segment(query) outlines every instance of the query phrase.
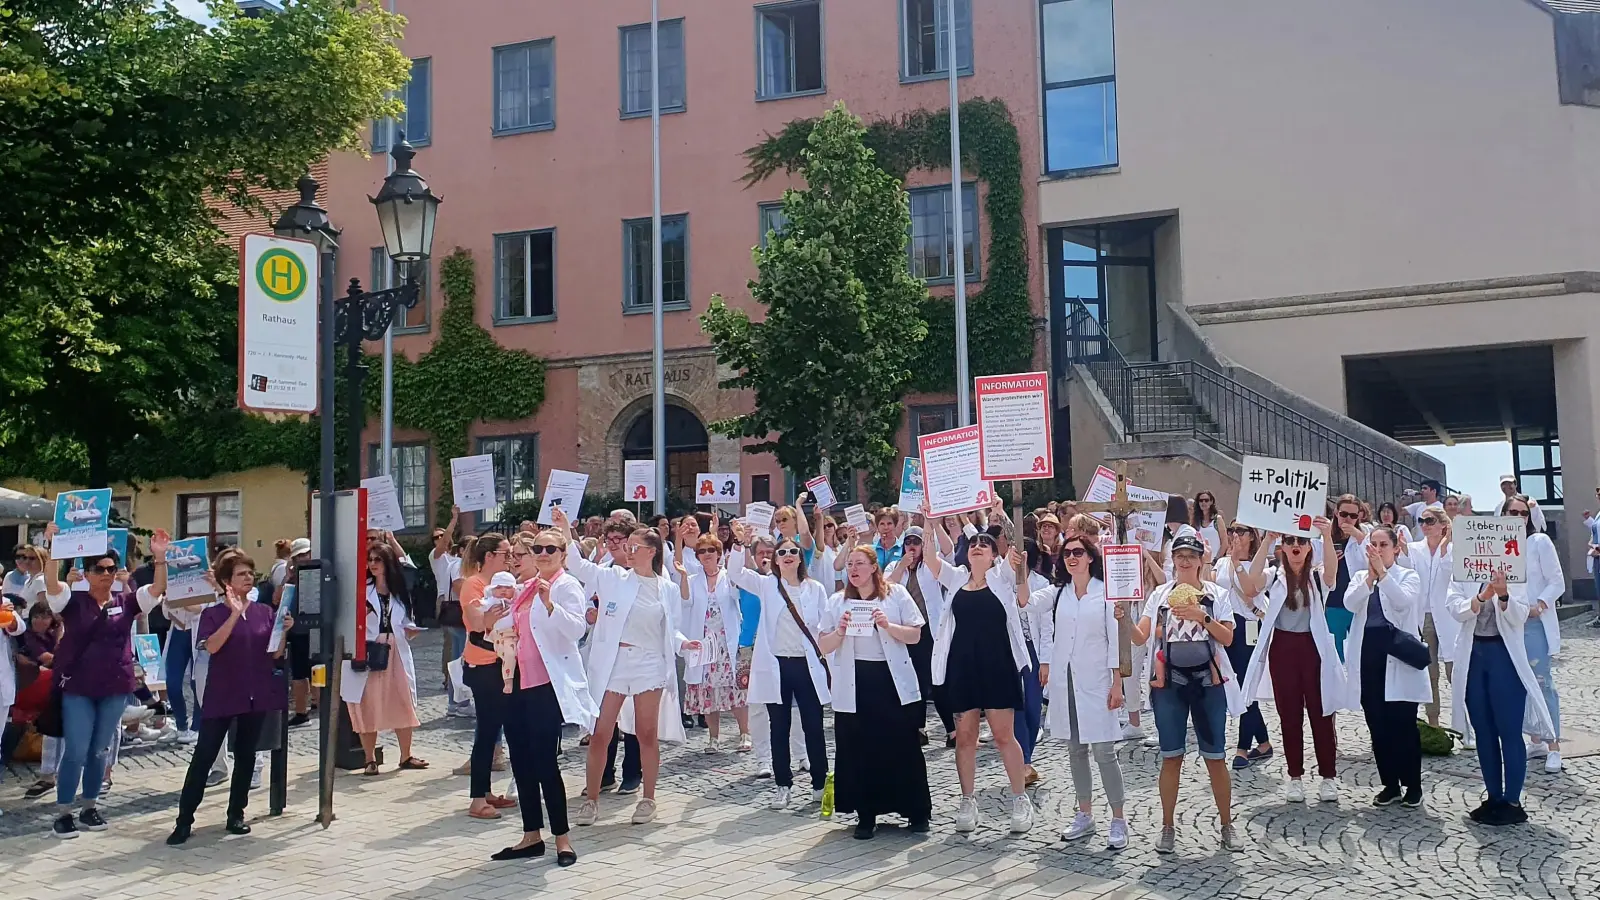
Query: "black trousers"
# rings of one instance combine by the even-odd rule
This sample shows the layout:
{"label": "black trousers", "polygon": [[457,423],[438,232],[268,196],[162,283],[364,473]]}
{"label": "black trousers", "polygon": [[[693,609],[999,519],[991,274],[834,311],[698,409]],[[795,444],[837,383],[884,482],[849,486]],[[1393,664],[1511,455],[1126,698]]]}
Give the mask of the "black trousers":
{"label": "black trousers", "polygon": [[825,786],[828,769],[827,747],[823,730],[822,707],[811,678],[806,657],[778,657],[781,703],[767,704],[770,721],[775,784],[781,787],[793,787],[790,753],[791,707],[798,704],[814,789],[820,790]]}
{"label": "black trousers", "polygon": [[1381,631],[1368,630],[1364,636],[1360,662],[1361,702],[1371,738],[1374,756],[1382,784],[1387,788],[1421,789],[1421,749],[1417,718],[1419,703],[1385,700],[1385,680],[1388,656],[1387,635]]}
{"label": "black trousers", "polygon": [[607,752],[606,763],[602,780],[602,784],[613,784],[616,779],[616,755],[619,743],[624,747],[622,774],[624,783],[642,781],[642,763],[639,742],[635,735],[623,733],[620,726],[614,729]]}
{"label": "black trousers", "polygon": [[921,638],[917,643],[908,645],[907,649],[917,676],[921,698],[919,702],[920,721],[925,723],[928,701],[930,697],[947,735],[954,735],[955,724],[943,686],[932,684],[931,666],[934,638],[928,624],[924,623],[921,630]]}
{"label": "black trousers", "polygon": [[552,835],[558,837],[568,833],[567,796],[558,761],[562,728],[564,719],[553,685],[548,683],[529,689],[518,689],[509,696],[509,713],[504,721],[510,762],[519,794],[519,803],[525,832],[540,831],[544,824],[541,808],[541,795],[548,814]]}
{"label": "black trousers", "polygon": [[490,792],[494,750],[501,738],[513,695],[503,693],[504,684],[499,661],[485,665],[464,667],[463,679],[472,693],[476,716],[474,737],[470,759],[470,798],[477,799],[485,797]]}
{"label": "black trousers", "polygon": [[248,801],[256,749],[267,713],[248,713],[230,717],[220,718],[208,716],[200,721],[197,740],[180,795],[178,822],[179,826],[192,826],[195,814],[204,796],[208,774],[227,740],[230,728],[235,727],[234,753],[235,757],[232,769],[227,812],[228,819],[243,818]]}
{"label": "black trousers", "polygon": [[[1244,713],[1239,717],[1237,750],[1249,750],[1258,745],[1270,741],[1265,722],[1258,703],[1251,703]],[[1241,615],[1234,615],[1235,628],[1233,641],[1225,649],[1236,677],[1242,683],[1249,667],[1253,662],[1253,654],[1256,648],[1246,642],[1246,618]],[[1264,659],[1261,665],[1267,665]]]}

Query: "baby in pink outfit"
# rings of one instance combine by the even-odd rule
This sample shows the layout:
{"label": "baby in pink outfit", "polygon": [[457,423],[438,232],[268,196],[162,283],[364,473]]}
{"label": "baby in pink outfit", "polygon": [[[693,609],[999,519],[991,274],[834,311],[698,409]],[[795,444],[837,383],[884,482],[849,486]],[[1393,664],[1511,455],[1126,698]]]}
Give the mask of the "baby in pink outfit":
{"label": "baby in pink outfit", "polygon": [[501,664],[504,684],[503,692],[509,694],[513,689],[513,681],[516,669],[518,640],[515,628],[511,626],[509,614],[517,592],[517,585],[514,576],[507,572],[499,572],[492,577],[488,590],[489,596],[497,603],[503,603],[505,607],[496,614],[504,616],[491,626],[490,637]]}

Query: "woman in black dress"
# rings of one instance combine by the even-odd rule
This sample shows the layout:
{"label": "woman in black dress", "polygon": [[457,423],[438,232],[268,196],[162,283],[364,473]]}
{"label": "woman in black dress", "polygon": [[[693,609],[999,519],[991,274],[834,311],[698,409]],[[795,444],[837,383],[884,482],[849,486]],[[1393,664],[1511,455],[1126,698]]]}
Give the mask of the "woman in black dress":
{"label": "woman in black dress", "polygon": [[1026,765],[1014,731],[1014,710],[1023,704],[1021,673],[1030,663],[1021,629],[1017,600],[1019,584],[1025,584],[1024,557],[1014,549],[1002,565],[997,539],[981,531],[969,540],[968,567],[951,565],[930,556],[926,564],[949,593],[948,608],[940,618],[933,659],[933,682],[944,686],[952,712],[956,715],[956,762],[963,796],[956,818],[956,832],[976,831],[979,811],[974,793],[976,755],[980,717],[988,719],[995,747],[1003,759],[1011,790],[1010,832],[1027,833],[1033,822],[1033,808],[1025,792]]}

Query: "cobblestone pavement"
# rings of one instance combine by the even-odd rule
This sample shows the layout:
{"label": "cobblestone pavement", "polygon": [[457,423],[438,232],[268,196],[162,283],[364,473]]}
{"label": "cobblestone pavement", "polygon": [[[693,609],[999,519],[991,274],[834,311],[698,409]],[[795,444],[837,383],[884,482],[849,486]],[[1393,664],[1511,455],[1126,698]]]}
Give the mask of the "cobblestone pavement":
{"label": "cobblestone pavement", "polygon": [[[951,823],[958,795],[952,752],[937,744],[927,754],[936,810],[933,833],[920,838],[886,827],[873,842],[851,840],[845,819],[826,823],[812,806],[781,813],[767,809],[772,782],[756,780],[750,755],[705,754],[703,730],[665,756],[655,825],[627,825],[633,798],[609,798],[597,827],[574,829],[580,864],[564,871],[550,861],[496,863],[487,855],[518,838],[516,810],[496,824],[466,819],[466,780],[448,773],[467,755],[471,721],[444,717],[440,678],[426,673],[418,752],[434,764],[428,772],[393,772],[374,778],[340,775],[336,805],[339,820],[326,832],[311,821],[315,808],[313,730],[294,732],[289,812],[267,818],[265,790],[253,796],[254,834],[235,838],[222,833],[223,796],[214,789],[202,808],[197,834],[182,850],[165,847],[188,754],[177,748],[126,751],[104,808],[112,830],[63,843],[47,836],[49,806],[19,798],[33,772],[14,769],[0,792],[0,897],[33,900],[227,897],[498,900],[525,897],[917,897],[1408,898],[1590,898],[1600,894],[1600,756],[1569,757],[1564,774],[1551,777],[1534,765],[1525,794],[1529,825],[1499,830],[1472,825],[1464,815],[1482,796],[1474,756],[1425,760],[1426,806],[1419,810],[1371,807],[1376,777],[1360,716],[1340,716],[1342,802],[1289,805],[1280,799],[1286,776],[1281,756],[1234,776],[1234,811],[1247,847],[1232,855],[1216,848],[1217,821],[1201,767],[1193,757],[1184,770],[1177,855],[1161,858],[1152,849],[1160,821],[1154,748],[1124,743],[1119,751],[1130,794],[1131,847],[1118,855],[1103,849],[1107,812],[1099,810],[1100,834],[1068,847],[1058,838],[1074,807],[1063,749],[1047,739],[1037,752],[1039,819],[1031,835],[1005,836],[1005,779],[996,753],[980,750],[979,786],[985,821],[975,836],[955,835]],[[1567,647],[1556,673],[1570,749],[1595,751],[1600,724],[1600,635],[1569,620]],[[418,670],[438,671],[437,635],[419,638]],[[577,794],[583,762],[572,740],[563,765],[570,793]],[[1270,732],[1278,735],[1277,720],[1266,706]]]}

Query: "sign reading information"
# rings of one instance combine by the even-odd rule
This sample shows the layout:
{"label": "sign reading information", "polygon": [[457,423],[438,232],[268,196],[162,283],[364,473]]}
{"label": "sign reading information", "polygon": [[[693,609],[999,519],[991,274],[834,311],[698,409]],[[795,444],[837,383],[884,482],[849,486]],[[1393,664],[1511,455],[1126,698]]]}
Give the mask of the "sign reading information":
{"label": "sign reading information", "polygon": [[257,412],[315,413],[318,409],[317,360],[319,259],[315,243],[260,234],[248,234],[242,237],[240,254],[238,400],[240,408]]}
{"label": "sign reading information", "polygon": [[974,380],[980,445],[981,473],[985,480],[1054,479],[1048,388],[1049,376],[1045,371],[1019,374],[979,377]]}
{"label": "sign reading information", "polygon": [[1451,548],[1453,552],[1453,580],[1461,582],[1488,583],[1496,571],[1503,572],[1507,583],[1526,583],[1527,520],[1519,517],[1456,517],[1451,524]]}
{"label": "sign reading information", "polygon": [[1328,488],[1328,467],[1324,464],[1245,455],[1243,459],[1237,521],[1249,526],[1286,535],[1313,536],[1312,520],[1325,514]]}
{"label": "sign reading information", "polygon": [[931,517],[959,514],[990,506],[994,495],[992,486],[982,478],[978,426],[972,425],[918,437],[924,489]]}

